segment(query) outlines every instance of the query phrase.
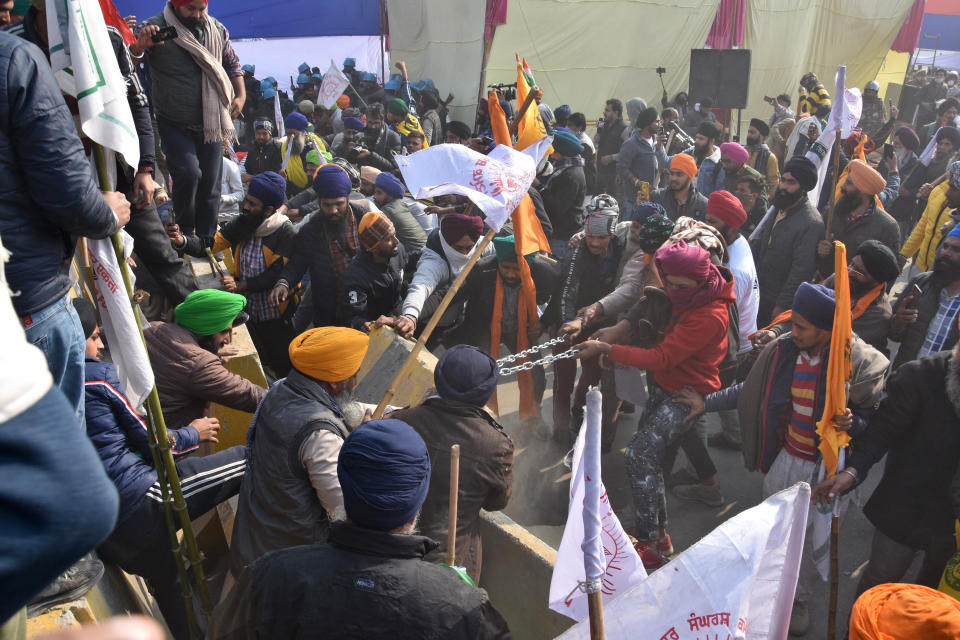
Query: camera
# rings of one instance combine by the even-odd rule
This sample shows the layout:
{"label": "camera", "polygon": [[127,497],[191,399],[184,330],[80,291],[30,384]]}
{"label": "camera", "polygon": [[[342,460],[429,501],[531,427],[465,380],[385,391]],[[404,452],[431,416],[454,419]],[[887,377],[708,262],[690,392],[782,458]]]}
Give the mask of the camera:
{"label": "camera", "polygon": [[656,73],[660,74],[658,75],[662,75],[666,72],[666,68],[662,67],[657,67],[656,69]]}
{"label": "camera", "polygon": [[501,84],[494,84],[488,85],[488,88],[497,90],[501,98],[508,101],[516,100],[516,83],[508,84],[499,83]]}
{"label": "camera", "polygon": [[354,136],[353,140],[351,140],[347,149],[346,154],[348,160],[353,163],[357,163],[359,153],[367,148],[365,141],[362,135],[358,136]]}

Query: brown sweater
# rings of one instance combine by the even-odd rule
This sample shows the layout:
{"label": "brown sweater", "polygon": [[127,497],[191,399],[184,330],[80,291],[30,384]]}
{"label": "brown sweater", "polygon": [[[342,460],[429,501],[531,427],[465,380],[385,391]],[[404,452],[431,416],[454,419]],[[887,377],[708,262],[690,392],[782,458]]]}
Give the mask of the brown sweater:
{"label": "brown sweater", "polygon": [[240,376],[227,371],[217,356],[200,346],[196,336],[178,324],[155,322],[145,331],[148,353],[155,376],[157,389],[167,429],[179,428],[204,415],[207,402],[219,403],[234,409],[253,413],[267,390]]}

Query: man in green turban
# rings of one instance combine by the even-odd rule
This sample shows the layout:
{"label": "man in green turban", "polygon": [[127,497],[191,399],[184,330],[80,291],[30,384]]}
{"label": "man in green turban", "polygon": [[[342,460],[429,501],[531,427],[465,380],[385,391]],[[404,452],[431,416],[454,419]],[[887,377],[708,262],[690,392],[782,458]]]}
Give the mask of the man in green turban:
{"label": "man in green turban", "polygon": [[220,358],[232,341],[233,327],[243,324],[248,316],[242,310],[246,303],[244,296],[215,289],[204,289],[193,292],[175,308],[175,323],[154,322],[144,333],[167,428],[174,429],[184,426],[203,415],[207,404],[211,402],[252,413],[267,390],[227,370]]}

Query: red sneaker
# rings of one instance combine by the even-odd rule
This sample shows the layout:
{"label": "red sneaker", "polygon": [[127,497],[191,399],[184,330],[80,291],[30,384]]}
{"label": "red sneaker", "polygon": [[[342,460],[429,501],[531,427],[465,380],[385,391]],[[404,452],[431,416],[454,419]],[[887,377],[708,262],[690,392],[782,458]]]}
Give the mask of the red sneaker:
{"label": "red sneaker", "polygon": [[655,548],[662,556],[670,556],[674,554],[674,548],[669,534],[665,534],[664,538],[655,542]]}
{"label": "red sneaker", "polygon": [[648,573],[652,572],[663,566],[665,562],[663,557],[660,552],[648,544],[640,541],[634,541],[634,547],[642,561],[645,569]]}

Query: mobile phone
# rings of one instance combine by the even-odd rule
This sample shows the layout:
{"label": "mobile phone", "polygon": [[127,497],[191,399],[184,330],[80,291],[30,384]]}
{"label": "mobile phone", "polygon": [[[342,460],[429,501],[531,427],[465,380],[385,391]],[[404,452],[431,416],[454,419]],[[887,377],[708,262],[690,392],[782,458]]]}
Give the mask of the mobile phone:
{"label": "mobile phone", "polygon": [[889,158],[893,156],[895,152],[892,144],[888,143],[884,143],[883,148],[883,154],[884,158]]}
{"label": "mobile phone", "polygon": [[489,136],[484,136],[480,138],[481,145],[482,144],[488,146],[494,143],[495,142],[493,138]]}
{"label": "mobile phone", "polygon": [[640,189],[643,194],[646,201],[649,201],[651,186],[650,188],[650,183],[646,181],[642,181],[640,184]]}
{"label": "mobile phone", "polygon": [[921,288],[914,283],[908,290],[908,294],[909,298],[905,304],[906,308],[913,309],[915,308],[919,301],[919,298],[922,293]]}
{"label": "mobile phone", "polygon": [[162,28],[151,36],[154,43],[160,43],[178,37],[177,34],[176,27],[172,26],[168,26]]}

